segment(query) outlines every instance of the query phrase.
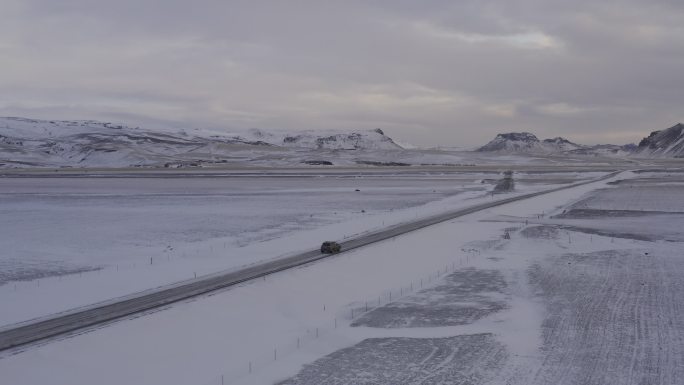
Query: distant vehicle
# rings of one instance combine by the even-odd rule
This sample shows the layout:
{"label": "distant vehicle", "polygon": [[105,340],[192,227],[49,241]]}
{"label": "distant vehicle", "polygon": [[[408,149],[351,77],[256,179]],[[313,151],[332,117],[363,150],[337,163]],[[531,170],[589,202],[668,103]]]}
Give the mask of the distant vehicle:
{"label": "distant vehicle", "polygon": [[326,241],[324,242],[323,242],[320,249],[321,253],[330,254],[332,254],[340,252],[341,248],[340,244],[336,242],[332,241]]}

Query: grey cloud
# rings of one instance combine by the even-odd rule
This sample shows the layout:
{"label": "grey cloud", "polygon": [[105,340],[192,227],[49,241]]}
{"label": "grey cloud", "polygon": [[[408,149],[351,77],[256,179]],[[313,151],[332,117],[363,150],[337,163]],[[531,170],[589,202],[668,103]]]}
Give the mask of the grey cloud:
{"label": "grey cloud", "polygon": [[124,118],[134,124],[175,122],[179,125],[205,125],[213,127],[316,128],[382,128],[403,140],[423,145],[476,145],[503,131],[528,130],[543,136],[561,135],[584,142],[627,142],[682,119],[681,104],[684,91],[684,29],[681,25],[684,8],[678,1],[622,1],[610,2],[543,0],[438,1],[167,1],[5,0],[5,11],[0,14],[0,114],[53,118]]}

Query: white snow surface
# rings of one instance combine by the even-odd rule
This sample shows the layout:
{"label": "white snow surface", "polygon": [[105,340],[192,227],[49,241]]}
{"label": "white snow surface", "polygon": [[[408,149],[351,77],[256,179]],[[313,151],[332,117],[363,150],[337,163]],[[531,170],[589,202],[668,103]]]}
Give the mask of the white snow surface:
{"label": "white snow surface", "polygon": [[[508,309],[468,325],[438,328],[382,329],[349,326],[352,311],[364,312],[366,304],[387,303],[390,293],[396,298],[417,289],[420,281],[426,286],[438,282],[443,273],[470,267],[500,269],[509,277],[524,277],[531,262],[544,257],[553,247],[542,242],[531,248],[529,244],[515,239],[504,246],[500,237],[512,223],[487,220],[500,217],[519,217],[518,227],[523,226],[524,219],[555,212],[593,190],[608,185],[606,180],[487,210],[353,251],[300,268],[280,273],[214,294],[171,306],[164,310],[109,325],[92,332],[34,347],[15,355],[5,355],[0,360],[0,370],[4,381],[13,384],[186,384],[265,384],[283,380],[297,373],[303,364],[370,337],[394,336],[413,337],[439,337],[476,333],[492,333],[513,355],[512,367],[538,364],[539,329],[544,317],[544,308],[532,299],[525,279],[512,279],[519,284],[511,289]],[[476,198],[471,200],[440,201],[417,210],[407,210],[397,214],[387,213],[372,219],[376,224],[380,219],[400,221],[431,212],[477,203],[489,198]],[[633,247],[633,242],[613,243],[606,238],[579,244],[577,251],[601,250],[607,247]],[[331,233],[324,229],[303,233],[301,239],[339,233],[340,229],[359,232],[359,225],[348,222]],[[4,289],[1,304],[25,301],[22,291],[10,292]],[[40,285],[53,291],[70,280],[54,281]],[[108,273],[86,275],[92,277],[92,283],[106,281]],[[295,237],[283,243],[299,245]],[[78,287],[88,287],[89,283],[81,281]]]}
{"label": "white snow surface", "polygon": [[[490,200],[488,192],[492,185],[479,182],[497,174],[407,175],[406,176],[286,178],[213,178],[143,179],[109,178],[0,179],[2,221],[4,230],[0,237],[6,249],[0,258],[0,303],[6,311],[0,312],[0,326],[7,325],[115,298],[208,274],[235,269],[258,262],[318,248],[323,240],[338,240],[391,225]],[[596,177],[602,173],[562,173],[558,174],[521,174],[515,195],[550,188],[539,180],[556,178],[556,184]]]}

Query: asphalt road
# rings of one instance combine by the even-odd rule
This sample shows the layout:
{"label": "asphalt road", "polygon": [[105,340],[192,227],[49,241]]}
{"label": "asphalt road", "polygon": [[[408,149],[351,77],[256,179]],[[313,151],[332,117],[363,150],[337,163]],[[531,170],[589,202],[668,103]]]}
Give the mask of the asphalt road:
{"label": "asphalt road", "polygon": [[[57,314],[53,316],[6,327],[0,330],[0,351],[52,338],[71,334],[86,328],[90,328],[138,313],[147,311],[214,291],[319,260],[331,256],[327,254],[321,254],[317,249],[228,273],[219,273],[136,294],[117,300]],[[482,210],[534,197],[607,179],[614,176],[619,172],[613,172],[600,178],[548,190],[489,202],[397,225],[340,242],[343,252],[384,240]]]}

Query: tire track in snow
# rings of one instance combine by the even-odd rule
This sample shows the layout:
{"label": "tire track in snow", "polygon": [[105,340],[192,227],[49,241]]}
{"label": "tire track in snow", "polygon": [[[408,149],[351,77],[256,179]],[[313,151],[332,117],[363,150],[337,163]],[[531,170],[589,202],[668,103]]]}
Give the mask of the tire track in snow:
{"label": "tire track in snow", "polygon": [[[600,252],[584,255],[564,255],[538,264],[530,272],[533,284],[540,289],[550,312],[543,324],[543,360],[534,378],[518,384],[597,385],[601,384],[650,385],[677,385],[684,376],[684,310],[676,299],[684,297],[684,260],[679,256],[647,255],[633,250]],[[572,263],[573,269],[567,268],[568,260]]]}

